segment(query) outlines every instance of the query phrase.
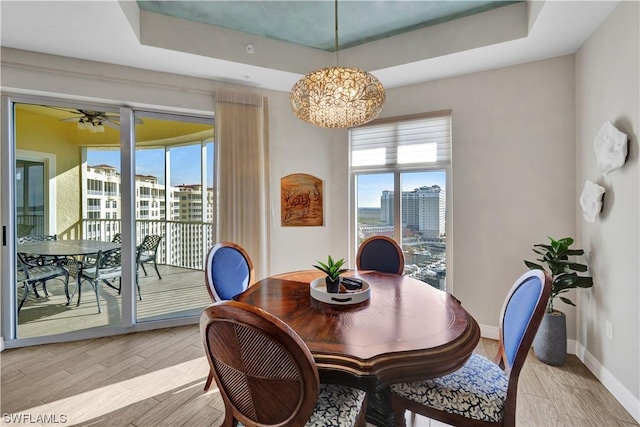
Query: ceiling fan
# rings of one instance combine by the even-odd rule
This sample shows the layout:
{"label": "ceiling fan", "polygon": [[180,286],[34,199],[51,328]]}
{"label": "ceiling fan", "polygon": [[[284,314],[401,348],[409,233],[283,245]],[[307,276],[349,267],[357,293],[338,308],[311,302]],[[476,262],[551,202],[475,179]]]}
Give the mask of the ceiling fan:
{"label": "ceiling fan", "polygon": [[[111,127],[115,129],[119,129],[120,122],[120,118],[118,114],[91,110],[77,109],[60,109],[71,114],[75,114],[78,116],[60,119],[63,122],[77,122],[77,128],[81,130],[88,130],[93,133],[101,133],[105,131],[104,125]],[[137,124],[143,124],[142,120],[136,117],[135,122]]]}

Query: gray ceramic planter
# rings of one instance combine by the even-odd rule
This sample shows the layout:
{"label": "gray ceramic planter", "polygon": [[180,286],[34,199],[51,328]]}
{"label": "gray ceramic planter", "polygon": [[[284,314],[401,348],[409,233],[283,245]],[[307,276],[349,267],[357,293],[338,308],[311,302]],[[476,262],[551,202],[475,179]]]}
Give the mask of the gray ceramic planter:
{"label": "gray ceramic planter", "polygon": [[551,313],[545,313],[533,343],[535,356],[541,361],[549,365],[560,366],[564,364],[566,359],[567,346],[566,327],[566,315],[558,310]]}

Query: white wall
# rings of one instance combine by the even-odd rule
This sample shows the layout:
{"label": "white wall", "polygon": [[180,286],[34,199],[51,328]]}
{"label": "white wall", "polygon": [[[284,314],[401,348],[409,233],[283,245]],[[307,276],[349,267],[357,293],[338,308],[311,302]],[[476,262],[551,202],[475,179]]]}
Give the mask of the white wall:
{"label": "white wall", "polygon": [[[576,149],[577,159],[576,198],[580,193],[587,178],[605,187],[604,210],[594,223],[587,223],[582,218],[580,208],[577,213],[577,231],[580,244],[585,248],[594,279],[594,287],[579,298],[579,326],[577,340],[586,349],[587,355],[609,372],[636,398],[634,417],[640,418],[640,316],[640,245],[640,177],[638,165],[638,131],[640,127],[639,42],[640,11],[638,2],[621,2],[576,54]],[[624,166],[603,178],[597,171],[593,140],[600,126],[608,120],[630,137],[628,160]],[[605,321],[613,323],[613,340],[606,338]]]}
{"label": "white wall", "polygon": [[[496,326],[503,301],[514,280],[527,270],[522,259],[535,259],[531,248],[534,243],[545,243],[547,236],[562,237],[575,235],[575,173],[574,70],[573,55],[389,90],[383,113],[386,117],[452,108],[453,155],[452,189],[447,188],[447,197],[453,197],[453,265],[448,270],[447,286],[480,324]],[[568,317],[568,337],[575,339],[575,314],[573,309],[559,304]]]}
{"label": "white wall", "polygon": [[[327,129],[315,127],[297,119],[290,109],[288,93],[273,93],[269,101],[270,105],[270,149],[271,191],[270,198],[272,202],[270,255],[271,259],[271,275],[290,271],[310,269],[317,260],[326,260],[327,255],[334,257],[349,259],[347,234],[348,230],[348,140],[347,131],[343,129]],[[281,227],[280,222],[280,178],[293,173],[305,173],[313,175],[323,180],[324,188],[324,227]],[[351,264],[355,267],[355,259]]]}
{"label": "white wall", "polygon": [[[481,324],[496,326],[503,298],[515,278],[527,269],[521,260],[532,257],[531,244],[545,241],[546,236],[575,235],[575,160],[573,56],[559,58],[389,90],[383,116],[387,117],[445,109],[453,109],[453,188],[446,191],[453,200],[453,262],[448,281],[449,287]],[[310,268],[311,264],[329,254],[348,258],[348,148],[346,131],[316,128],[296,119],[290,111],[287,92],[264,91],[269,98],[270,114],[270,170],[272,210],[271,215],[270,274]],[[187,111],[212,111],[214,90],[222,83],[53,56],[3,49],[3,60],[8,64],[23,63],[21,67],[3,66],[3,87],[115,100],[133,105],[151,105]],[[280,178],[295,172],[309,173],[325,181],[325,227],[281,227],[279,217]],[[569,338],[575,338],[574,313],[568,310]],[[72,72],[81,72],[83,77],[75,77]]]}

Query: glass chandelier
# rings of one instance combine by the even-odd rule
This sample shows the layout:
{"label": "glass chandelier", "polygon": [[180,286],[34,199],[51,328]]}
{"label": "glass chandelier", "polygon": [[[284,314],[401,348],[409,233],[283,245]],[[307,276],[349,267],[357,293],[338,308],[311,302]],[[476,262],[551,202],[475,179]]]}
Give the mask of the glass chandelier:
{"label": "glass chandelier", "polygon": [[[379,80],[371,74],[358,68],[334,66],[318,69],[303,76],[292,88],[290,92],[290,105],[292,110],[298,118],[315,126],[330,128],[344,128],[358,126],[375,119],[381,111],[385,100],[385,90]],[[335,40],[336,62],[338,53],[338,4],[335,0]]]}

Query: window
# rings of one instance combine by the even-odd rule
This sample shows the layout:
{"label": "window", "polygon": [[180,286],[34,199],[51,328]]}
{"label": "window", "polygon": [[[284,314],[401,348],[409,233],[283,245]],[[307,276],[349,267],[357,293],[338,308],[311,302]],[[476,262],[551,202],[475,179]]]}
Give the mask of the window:
{"label": "window", "polygon": [[149,202],[147,201],[140,201],[140,205],[138,213],[138,218],[141,219],[149,219]]}
{"label": "window", "polygon": [[417,117],[382,120],[350,130],[351,172],[354,187],[352,204],[355,208],[353,240],[356,248],[365,239],[373,235],[387,235],[397,240],[402,247],[405,257],[405,275],[412,276],[440,289],[445,289],[446,267],[446,226],[447,218],[446,187],[450,166],[451,136],[451,119],[449,110]]}
{"label": "window", "polygon": [[87,201],[87,210],[90,211],[100,211],[100,199],[88,198]]}
{"label": "window", "polygon": [[95,179],[87,179],[87,188],[88,194],[95,195],[102,195],[103,193],[103,182]]}
{"label": "window", "polygon": [[108,196],[118,196],[118,184],[114,182],[105,182],[105,194]]}

